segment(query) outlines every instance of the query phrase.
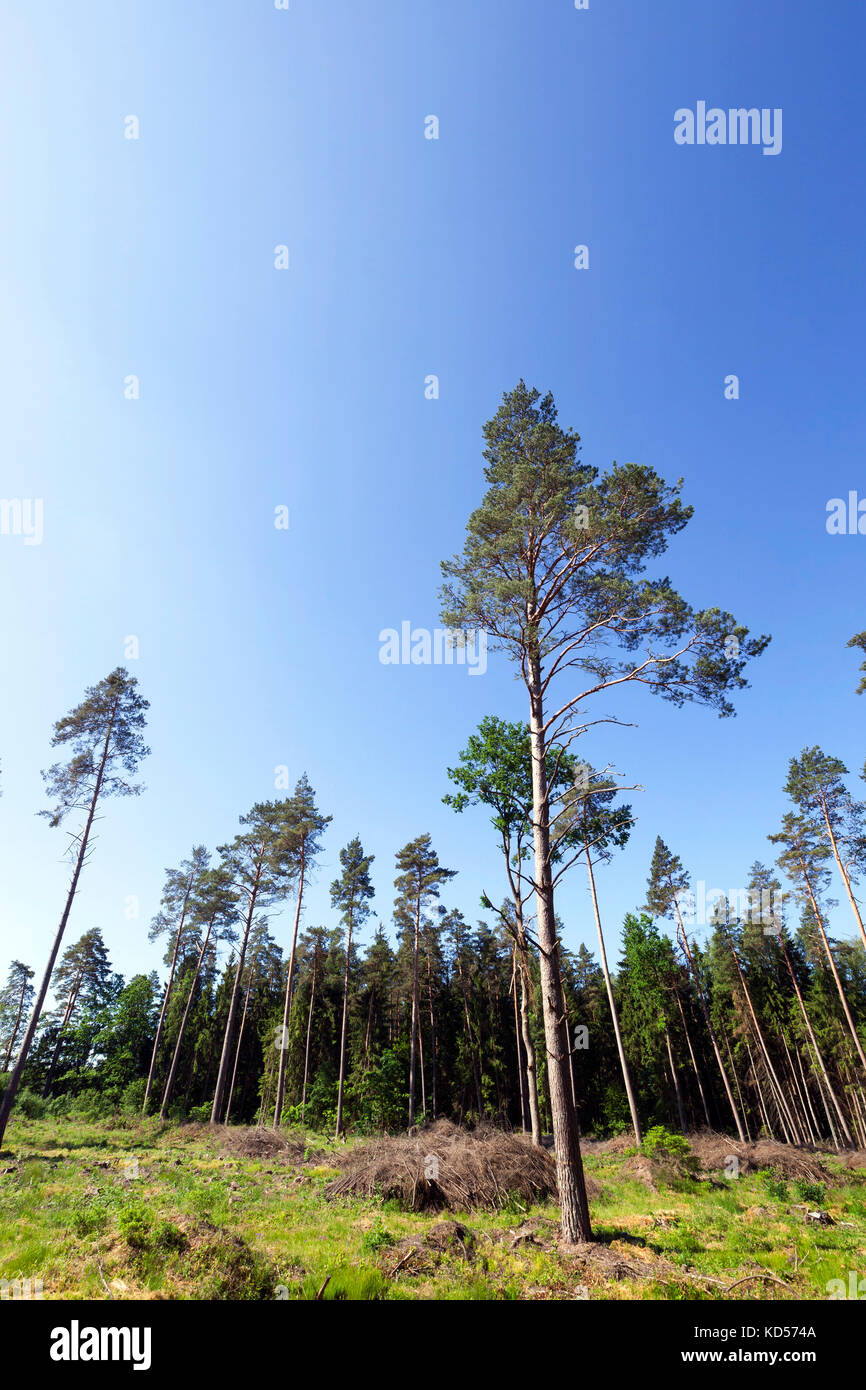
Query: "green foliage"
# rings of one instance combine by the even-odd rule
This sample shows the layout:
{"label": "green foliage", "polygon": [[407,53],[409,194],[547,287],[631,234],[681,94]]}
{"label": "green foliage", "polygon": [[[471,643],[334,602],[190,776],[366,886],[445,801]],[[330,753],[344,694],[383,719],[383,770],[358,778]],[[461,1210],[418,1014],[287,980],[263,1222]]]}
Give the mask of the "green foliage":
{"label": "green foliage", "polygon": [[361,1249],[366,1254],[372,1254],[395,1244],[395,1237],[384,1226],[381,1216],[377,1215],[370,1229],[364,1233],[361,1242]]}
{"label": "green foliage", "polygon": [[784,1176],[776,1169],[772,1168],[758,1171],[757,1177],[765,1193],[774,1200],[781,1202],[787,1201],[788,1195],[788,1189]]}
{"label": "green foliage", "polygon": [[154,1235],[152,1218],[149,1212],[142,1206],[138,1204],[131,1204],[118,1214],[118,1224],[121,1236],[132,1250],[144,1250],[151,1244]]}
{"label": "green foliage", "polygon": [[794,1184],[794,1189],[801,1202],[807,1203],[811,1206],[820,1207],[825,1200],[826,1188],[824,1184],[817,1183],[804,1179],[797,1179]]}
{"label": "green foliage", "polygon": [[683,1136],[672,1133],[663,1126],[658,1125],[651,1128],[644,1137],[641,1146],[641,1152],[646,1156],[661,1162],[668,1162],[692,1172],[697,1168],[699,1161],[693,1154],[687,1140]]}

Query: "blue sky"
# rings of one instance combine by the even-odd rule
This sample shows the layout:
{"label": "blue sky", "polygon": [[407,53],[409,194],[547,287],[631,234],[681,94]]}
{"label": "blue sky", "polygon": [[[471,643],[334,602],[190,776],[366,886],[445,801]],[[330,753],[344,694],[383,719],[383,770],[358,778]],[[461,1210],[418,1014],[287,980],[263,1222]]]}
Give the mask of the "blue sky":
{"label": "blue sky", "polygon": [[[668,0],[593,0],[584,12],[567,0],[293,1],[287,13],[262,0],[89,0],[86,6],[6,0],[0,20],[0,228],[2,497],[43,499],[43,543],[0,534],[0,598],[3,628],[0,973],[14,955],[41,971],[68,881],[63,835],[37,818],[52,726],[103,674],[125,662],[151,702],[144,796],[107,804],[66,940],[101,926],[115,966],[128,974],[159,963],[146,935],[168,865],[233,836],[239,814],[274,791],[275,767],[307,772],[332,823],[305,916],[306,925],[334,919],[327,900],[340,849],[356,832],[374,855],[375,909],[389,922],[396,849],[425,830],[456,877],[444,900],[476,918],[480,892],[502,893],[501,866],[482,812],[456,816],[441,804],[448,766],[484,713],[524,718],[523,692],[501,656],[478,678],[459,668],[385,667],[378,660],[380,629],[438,624],[439,561],[461,547],[466,517],[482,496],[481,426],[519,378],[555,393],[562,422],[580,431],[585,462],[639,461],[684,484],[696,516],[662,565],[696,606],[717,604],[774,641],[727,722],[699,709],[674,710],[635,690],[595,707],[639,726],[601,729],[586,753],[643,785],[632,844],[598,880],[611,947],[624,913],[641,903],[652,844],[660,832],[695,876],[723,889],[739,886],[782,816],[787,759],[814,742],[860,769],[866,747],[851,634],[864,628],[864,537],[826,534],[826,501],[866,487],[861,59],[866,17],[848,3],[766,0],[686,7]],[[676,145],[673,112],[698,103],[783,109],[783,150]],[[584,880],[577,870],[557,901],[569,948],[595,939]],[[589,246],[589,269],[573,268],[575,245]],[[727,374],[740,377],[740,399],[724,399]],[[289,247],[289,270],[274,268],[276,245]],[[126,637],[139,638],[140,658],[124,661]],[[424,399],[427,375],[439,376],[439,399]],[[278,505],[290,508],[289,530],[273,527]],[[123,138],[127,116],[139,117],[139,139]],[[429,114],[439,117],[439,140],[423,136]],[[135,374],[141,398],[125,399],[124,380]],[[272,926],[285,945],[288,913]]]}

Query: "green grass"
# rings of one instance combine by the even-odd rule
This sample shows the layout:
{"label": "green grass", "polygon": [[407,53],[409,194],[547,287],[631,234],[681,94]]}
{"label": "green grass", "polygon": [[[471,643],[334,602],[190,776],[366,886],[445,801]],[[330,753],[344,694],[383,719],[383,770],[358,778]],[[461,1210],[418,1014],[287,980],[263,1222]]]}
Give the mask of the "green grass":
{"label": "green grass", "polygon": [[[745,1176],[716,1187],[679,1178],[655,1193],[624,1171],[624,1155],[587,1156],[586,1168],[603,1189],[592,1205],[595,1238],[611,1254],[642,1265],[651,1278],[613,1278],[609,1269],[583,1264],[537,1244],[515,1243],[512,1232],[527,1218],[557,1219],[555,1206],[463,1214],[407,1213],[395,1203],[363,1198],[325,1201],[323,1187],[336,1170],[329,1159],[335,1145],[317,1136],[305,1136],[309,1161],[294,1166],[269,1158],[246,1158],[232,1152],[203,1126],[181,1127],[125,1118],[114,1123],[16,1119],[7,1132],[0,1173],[0,1279],[42,1279],[43,1298],[412,1300],[711,1299],[824,1299],[828,1280],[866,1274],[866,1175],[840,1170],[826,1184],[819,1204],[816,1191],[760,1175]],[[436,1258],[423,1253],[396,1270],[410,1237],[424,1237],[438,1221],[458,1218],[476,1234],[473,1257],[454,1249]],[[802,1200],[830,1211],[834,1225],[809,1227],[804,1220]],[[789,1287],[758,1278],[728,1293],[735,1279],[772,1274]]]}

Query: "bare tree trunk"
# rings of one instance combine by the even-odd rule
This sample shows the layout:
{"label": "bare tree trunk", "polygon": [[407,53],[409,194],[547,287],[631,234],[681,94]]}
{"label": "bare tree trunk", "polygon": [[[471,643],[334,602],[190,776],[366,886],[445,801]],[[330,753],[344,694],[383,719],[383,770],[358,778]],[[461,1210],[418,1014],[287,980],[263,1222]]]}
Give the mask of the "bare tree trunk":
{"label": "bare tree trunk", "polygon": [[685,1135],[687,1130],[681,1086],[673,1054],[668,1028],[665,1026],[664,1031],[671,1077],[675,1092],[681,1133]]}
{"label": "bare tree trunk", "polygon": [[822,810],[836,864],[844,883],[846,892],[862,941],[864,948],[866,948],[866,929],[856,900],[852,890],[850,875],[847,868],[842,859],[834,832],[830,821],[826,804],[822,798]]}
{"label": "bare tree trunk", "polygon": [[[261,859],[257,866],[255,880],[250,894],[250,898],[232,992],[225,1030],[210,1120],[211,1125],[217,1123],[221,1112],[228,1067],[228,1061],[232,1036],[237,1009],[240,986],[244,966],[247,947],[262,869]],[[284,1034],[280,1043],[286,1043]]]}
{"label": "bare tree trunk", "polygon": [[285,1088],[285,1072],[287,1060],[288,1034],[292,998],[295,956],[305,877],[305,852],[302,844],[300,855],[298,890],[286,984],[276,1096],[273,1126],[275,1130],[279,1127],[284,1100]]}
{"label": "bare tree trunk", "polygon": [[[852,1137],[834,1089],[830,1082],[825,1063],[806,1009],[798,982],[789,957],[784,939],[780,932],[778,936],[779,943],[798,1002],[804,1023],[828,1093],[835,1109],[842,1131],[849,1143],[853,1144]],[[831,1122],[831,1132],[833,1127]]]}
{"label": "bare tree trunk", "polygon": [[206,933],[197,960],[178,1034],[160,1106],[159,1117],[163,1121],[174,1083],[181,1049],[195,988],[206,953],[212,929],[214,918],[209,921]]}
{"label": "bare tree trunk", "polygon": [[515,942],[512,952],[512,966],[511,989],[513,1001],[516,1056],[519,1088],[521,1123],[522,1130],[525,1135],[528,1131],[528,1105],[524,1075],[524,1065],[519,1016],[517,973],[518,975],[517,947]]}
{"label": "bare tree trunk", "polygon": [[563,1045],[564,1019],[563,997],[553,896],[546,755],[547,751],[539,657],[534,653],[529,657],[530,731],[532,763],[534,867],[542,997],[548,1074],[558,1185],[561,1207],[561,1231],[565,1246],[592,1240],[592,1232],[579,1139],[576,1108],[572,1088],[571,1056],[569,1044]]}
{"label": "bare tree trunk", "polygon": [[[413,967],[410,1036],[409,1117],[409,1128],[415,1124],[416,1054],[419,1027],[418,1016],[418,955],[420,924],[420,905],[421,883],[419,874],[416,896],[416,904],[413,940]],[[422,1063],[422,1106],[423,1104],[423,1061]]]}
{"label": "bare tree trunk", "polygon": [[337,1106],[335,1135],[339,1138],[342,1132],[343,1097],[345,1073],[349,982],[352,929],[351,916],[349,916],[345,962],[343,1004],[342,1012],[340,1054]]}
{"label": "bare tree trunk", "polygon": [[771,1139],[775,1140],[775,1135],[772,1128],[765,1103],[762,1089],[760,1085],[754,1060],[748,1041],[746,1039],[745,1043],[750,1062],[750,1066],[754,1085],[758,1096],[759,1106],[762,1115],[765,1128],[768,1135]]}
{"label": "bare tree trunk", "polygon": [[58,1034],[55,1046],[42,1091],[42,1097],[46,1099],[49,1094],[55,1068],[58,1061],[66,1030],[77,1000],[84,971],[79,971],[70,990],[65,1008],[64,1015]]}
{"label": "bare tree trunk", "polygon": [[751,1135],[748,1120],[747,1112],[742,1093],[730,1044],[727,1035],[724,1036],[725,1043],[732,1075],[733,1076],[745,1130],[746,1130],[747,1140],[751,1143]]}
{"label": "bare tree trunk", "polygon": [[830,1106],[827,1105],[827,1099],[826,1090],[830,1090],[830,1082],[825,1088],[822,1078],[822,1074],[819,1070],[815,1069],[815,1074],[817,1082],[817,1092],[822,1100],[822,1104],[824,1107],[824,1113],[827,1117],[827,1124],[833,1143],[835,1150],[840,1150],[841,1146],[833,1121],[833,1116],[830,1112]]}
{"label": "bare tree trunk", "polygon": [[602,967],[613,1025],[619,1059],[629,1106],[636,1143],[640,1145],[642,1138],[636,1101],[622,1039],[618,1014],[607,959],[590,851],[587,846],[585,854],[600,953],[600,962]]}
{"label": "bare tree trunk", "polygon": [[432,1117],[434,1121],[437,1117],[437,1050],[432,985],[432,975],[429,945],[426,952],[427,964],[428,999],[431,1037],[431,1097]]}
{"label": "bare tree trunk", "polygon": [[142,1109],[142,1116],[147,1113],[155,1071],[159,1045],[161,1037],[168,1003],[175,976],[177,961],[190,893],[193,887],[190,880],[184,897],[179,924],[175,938],[168,980],[163,997],[154,1040]]}
{"label": "bare tree trunk", "polygon": [[818,1137],[812,1127],[809,1112],[804,1094],[803,1088],[794,1066],[793,1059],[784,1030],[781,1026],[780,1032],[788,1063],[788,1067],[793,1083],[793,1091],[797,1098],[800,1115],[800,1126],[804,1133],[807,1141],[813,1145],[817,1143]]}
{"label": "bare tree trunk", "polygon": [[103,781],[118,704],[115,700],[104,743],[101,759],[85,825],[82,832],[74,869],[64,908],[49,958],[19,1055],[0,1106],[0,1146],[2,1144],[9,1118],[20,1083],[22,1074],[44,1004],[57,956],[69,918],[79,879],[85,860],[89,838]]}
{"label": "bare tree trunk", "polygon": [[707,1102],[702,1082],[700,1071],[698,1067],[687,1024],[683,1005],[678,990],[674,987],[674,992],[679,1008],[686,1041],[697,1083],[707,1128],[712,1129]]}
{"label": "bare tree trunk", "polygon": [[725,934],[745,998],[748,1011],[771,1083],[771,1091],[774,1095],[782,1127],[790,1143],[797,1143],[797,1132],[795,1120],[787,1105],[782,1087],[772,1062],[751,998],[747,983],[732,941]]}
{"label": "bare tree trunk", "polygon": [[311,1037],[311,1029],[313,1014],[316,985],[318,949],[318,944],[314,943],[314,954],[311,991],[306,1035],[305,1056],[302,1096],[301,1110],[302,1122],[305,1122],[305,1110],[308,1079]]}
{"label": "bare tree trunk", "polygon": [[256,970],[254,965],[248,975],[248,980],[238,1037],[231,1080],[229,1088],[224,1123],[228,1125],[235,1086],[237,1073],[249,1002],[252,986],[254,982]]}
{"label": "bare tree trunk", "polygon": [[727,1074],[724,1067],[715,1032],[696,966],[689,947],[678,904],[674,897],[674,905],[680,930],[681,938],[691,969],[702,1010],[708,1034],[710,1038],[719,1071],[740,1141],[745,1143],[746,1139],[740,1115],[733,1096]]}
{"label": "bare tree trunk", "polygon": [[808,874],[801,859],[800,863],[812,907],[814,919],[819,932],[851,1035],[864,1071],[866,1073],[866,1057],[852,1017],[831,949],[825,933],[822,918]]}
{"label": "bare tree trunk", "polygon": [[822,1138],[820,1126],[814,1107],[809,1088],[808,1081],[803,1064],[802,1057],[795,1038],[793,1042],[793,1055],[798,1067],[802,1090],[810,1117],[810,1128],[815,1136],[814,1143],[819,1144]]}

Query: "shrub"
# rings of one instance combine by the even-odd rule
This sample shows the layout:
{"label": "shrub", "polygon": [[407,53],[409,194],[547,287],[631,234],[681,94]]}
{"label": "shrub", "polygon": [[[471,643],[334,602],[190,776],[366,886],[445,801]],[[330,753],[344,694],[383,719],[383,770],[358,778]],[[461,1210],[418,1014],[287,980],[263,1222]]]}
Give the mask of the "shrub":
{"label": "shrub", "polygon": [[781,1202],[786,1200],[788,1196],[787,1185],[782,1175],[776,1169],[765,1169],[758,1172],[757,1176],[767,1195],[773,1199]]}
{"label": "shrub", "polygon": [[395,1237],[384,1227],[381,1216],[376,1215],[371,1229],[364,1233],[361,1242],[361,1248],[364,1253],[375,1253],[382,1249],[387,1248],[395,1244]]}
{"label": "shrub", "polygon": [[47,1107],[46,1101],[27,1088],[22,1088],[16,1097],[14,1108],[17,1113],[28,1119],[40,1119],[44,1117]]}
{"label": "shrub", "polygon": [[134,1203],[119,1213],[119,1226],[121,1235],[131,1249],[139,1251],[146,1249],[151,1242],[153,1235],[150,1214],[142,1207]]}
{"label": "shrub", "polygon": [[647,1157],[657,1161],[671,1163],[690,1172],[697,1168],[699,1160],[692,1152],[690,1146],[684,1137],[668,1131],[664,1126],[659,1125],[651,1128],[644,1137],[641,1146],[641,1152]]}
{"label": "shrub", "polygon": [[825,1199],[826,1189],[825,1185],[808,1181],[804,1179],[799,1179],[794,1184],[795,1190],[801,1202],[807,1203],[811,1206],[819,1207]]}

